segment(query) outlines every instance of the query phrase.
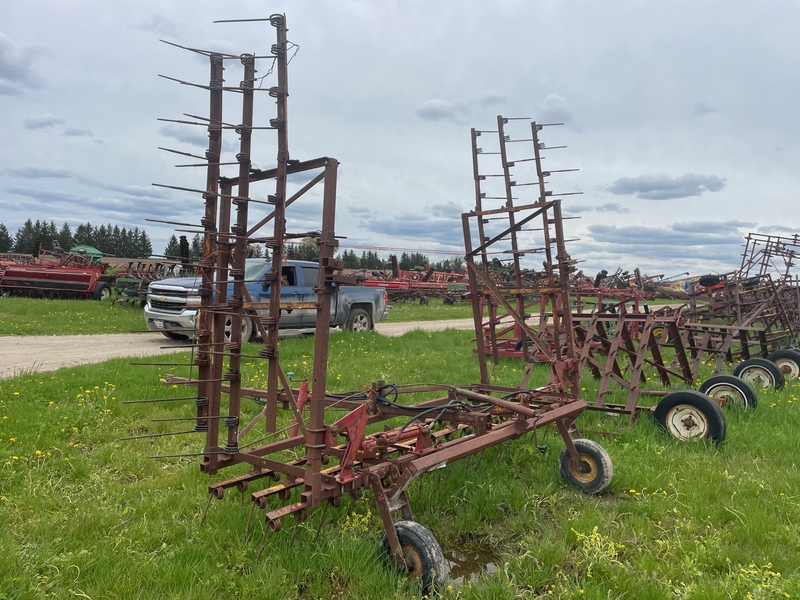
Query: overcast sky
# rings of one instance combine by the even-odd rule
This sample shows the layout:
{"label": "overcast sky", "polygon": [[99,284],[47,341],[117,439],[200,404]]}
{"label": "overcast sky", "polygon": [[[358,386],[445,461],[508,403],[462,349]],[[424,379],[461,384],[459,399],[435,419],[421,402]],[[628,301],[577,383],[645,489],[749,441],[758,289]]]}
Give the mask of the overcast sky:
{"label": "overcast sky", "polygon": [[[207,85],[207,60],[158,41],[164,39],[187,46],[225,52],[267,54],[276,32],[268,23],[212,24],[215,19],[250,18],[285,12],[294,54],[289,67],[289,135],[291,157],[303,160],[329,155],[340,160],[336,230],[347,246],[463,251],[460,213],[475,206],[469,128],[495,130],[497,115],[566,124],[542,131],[542,142],[568,147],[547,154],[547,168],[581,170],[550,177],[553,192],[584,192],[563,199],[566,224],[570,253],[587,272],[639,267],[648,274],[723,272],[737,268],[746,233],[794,235],[799,225],[797,194],[800,189],[800,43],[800,2],[661,1],[431,0],[332,1],[82,0],[0,0],[0,219],[12,233],[27,219],[146,228],[158,253],[174,230],[144,221],[148,218],[198,222],[204,210],[200,196],[151,186],[153,182],[204,188],[204,170],[172,167],[190,161],[158,150],[159,145],[202,155],[208,137],[202,128],[169,124],[156,119],[208,114],[207,92],[158,78],[160,74]],[[259,135],[253,160],[258,168],[274,167],[275,139],[266,131]],[[296,208],[296,227],[317,229],[318,194]],[[256,116],[263,123],[274,115],[274,101],[265,93],[257,95]],[[226,65],[226,83],[237,86],[242,67],[232,62]],[[258,66],[265,88],[276,83],[266,60]],[[227,100],[226,118],[238,123],[233,94]],[[229,136],[225,147],[235,153],[236,140]]]}

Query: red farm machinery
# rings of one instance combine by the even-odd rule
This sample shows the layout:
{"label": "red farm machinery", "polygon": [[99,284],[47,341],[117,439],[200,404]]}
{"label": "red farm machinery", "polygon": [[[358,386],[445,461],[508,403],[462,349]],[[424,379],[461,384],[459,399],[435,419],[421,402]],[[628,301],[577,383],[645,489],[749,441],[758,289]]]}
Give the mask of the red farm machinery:
{"label": "red farm machinery", "polygon": [[[210,115],[190,122],[208,130],[209,146],[202,161],[207,180],[201,188],[173,188],[202,197],[205,209],[196,230],[203,233],[204,254],[197,268],[202,294],[192,360],[185,375],[167,375],[164,382],[188,387],[192,392],[184,400],[191,405],[201,471],[211,476],[233,471],[238,473],[209,484],[209,504],[232,490],[250,494],[251,515],[263,511],[263,551],[269,531],[280,531],[287,521],[300,524],[314,508],[339,507],[344,496],[356,500],[369,491],[384,525],[384,546],[390,556],[429,587],[447,577],[441,547],[427,528],[414,521],[408,491],[409,484],[456,461],[553,424],[565,443],[558,467],[565,480],[589,493],[600,493],[611,483],[612,462],[600,444],[581,437],[575,422],[589,404],[581,397],[579,359],[570,311],[555,310],[547,334],[554,343],[520,319],[520,325],[535,347],[548,356],[548,374],[543,385],[531,385],[528,370],[516,387],[491,385],[484,354],[480,352],[481,381],[472,383],[396,384],[373,380],[360,391],[346,394],[328,392],[330,297],[340,284],[353,282],[334,255],[338,242],[335,234],[337,159],[327,157],[299,160],[291,158],[288,145],[288,61],[291,49],[284,15],[276,14],[267,19],[277,34],[268,56],[235,55],[184,48],[209,59],[209,84],[191,84],[210,93]],[[521,312],[523,291],[532,290],[552,307],[571,306],[570,274],[574,263],[566,252],[560,202],[541,186],[535,198],[526,205],[473,210],[462,215],[469,283],[474,303],[485,297],[511,311]],[[312,380],[294,383],[281,362],[277,318],[281,309],[279,276],[285,240],[313,237],[319,249],[318,300],[305,307],[316,312]],[[493,279],[487,263],[489,249],[520,256],[517,232],[536,223],[546,274],[529,285],[518,278],[502,287]],[[244,261],[248,244],[266,244],[274,264],[263,283],[273,290],[267,305],[251,302],[244,284]],[[307,191],[321,189],[321,225],[312,232],[287,230]],[[277,141],[277,166],[266,171],[252,168],[252,137],[265,131]],[[255,321],[264,342],[255,354],[245,354],[237,325],[246,315]],[[223,135],[238,134],[237,174],[223,177]],[[267,379],[264,389],[242,385],[244,361],[258,361],[266,367]],[[223,98],[240,98],[238,124],[230,125],[223,118]],[[256,99],[264,95],[277,106],[274,115],[255,118]],[[481,223],[487,218],[505,218],[504,232],[490,235]],[[230,87],[223,83],[223,68],[230,72],[239,63],[242,83]],[[256,63],[265,62],[275,82],[267,83],[256,77]],[[304,184],[292,194],[287,187],[287,178],[297,173]],[[484,336],[483,323],[476,312],[476,336]],[[252,192],[258,183],[268,188],[259,198]],[[232,320],[230,340],[225,337],[226,320]]]}

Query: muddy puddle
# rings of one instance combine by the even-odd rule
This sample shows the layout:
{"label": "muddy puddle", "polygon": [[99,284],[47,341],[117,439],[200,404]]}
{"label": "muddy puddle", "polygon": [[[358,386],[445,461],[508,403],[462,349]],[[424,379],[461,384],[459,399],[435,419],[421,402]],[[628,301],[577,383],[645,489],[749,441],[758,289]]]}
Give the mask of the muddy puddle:
{"label": "muddy puddle", "polygon": [[492,552],[479,549],[466,550],[462,549],[443,550],[444,558],[449,563],[450,569],[449,579],[452,584],[460,584],[475,581],[481,577],[496,572],[500,561],[498,556]]}

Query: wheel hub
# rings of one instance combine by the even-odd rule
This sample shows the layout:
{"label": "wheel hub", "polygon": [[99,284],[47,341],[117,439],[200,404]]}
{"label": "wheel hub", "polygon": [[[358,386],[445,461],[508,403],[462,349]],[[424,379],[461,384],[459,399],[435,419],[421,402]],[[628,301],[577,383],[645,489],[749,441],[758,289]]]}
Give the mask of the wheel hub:
{"label": "wheel hub", "polygon": [[709,430],[709,424],[704,414],[695,407],[688,405],[676,405],[667,415],[666,422],[666,426],[670,434],[674,437],[680,440],[700,439],[706,436]]}

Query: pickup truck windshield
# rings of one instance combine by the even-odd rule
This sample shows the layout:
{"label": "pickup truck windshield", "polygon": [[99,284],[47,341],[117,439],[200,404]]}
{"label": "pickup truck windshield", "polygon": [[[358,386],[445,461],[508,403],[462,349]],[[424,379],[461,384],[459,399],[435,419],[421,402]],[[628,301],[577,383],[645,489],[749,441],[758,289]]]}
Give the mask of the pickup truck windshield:
{"label": "pickup truck windshield", "polygon": [[244,279],[247,283],[247,281],[254,281],[259,278],[261,274],[264,269],[265,261],[256,259],[258,260],[247,260],[245,267]]}

